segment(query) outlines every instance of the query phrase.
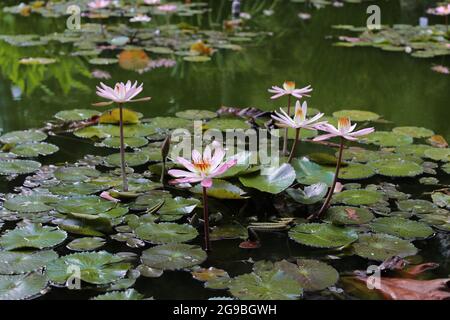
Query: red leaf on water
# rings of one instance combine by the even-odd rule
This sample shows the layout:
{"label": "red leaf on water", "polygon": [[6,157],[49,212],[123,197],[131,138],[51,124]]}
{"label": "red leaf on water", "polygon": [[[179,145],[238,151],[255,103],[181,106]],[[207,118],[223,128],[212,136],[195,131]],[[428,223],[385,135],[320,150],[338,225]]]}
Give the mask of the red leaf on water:
{"label": "red leaf on water", "polygon": [[256,241],[248,241],[250,240],[242,242],[239,245],[240,248],[245,249],[257,249],[261,247],[260,242]]}

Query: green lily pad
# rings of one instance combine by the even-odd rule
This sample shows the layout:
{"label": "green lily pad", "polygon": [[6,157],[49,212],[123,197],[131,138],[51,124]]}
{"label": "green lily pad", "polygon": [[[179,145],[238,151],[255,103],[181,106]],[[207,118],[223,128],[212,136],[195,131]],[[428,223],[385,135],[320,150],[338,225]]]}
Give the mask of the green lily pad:
{"label": "green lily pad", "polygon": [[392,130],[394,133],[406,135],[415,138],[424,138],[429,137],[434,135],[433,131],[422,127],[408,126],[405,126],[401,127],[397,127]]}
{"label": "green lily pad", "polygon": [[[144,146],[148,144],[148,140],[146,138],[142,137],[126,137],[128,138],[124,138],[124,143],[125,147],[134,148],[136,148]],[[112,137],[106,139],[102,141],[102,144],[107,147],[118,149],[120,148],[120,137]]]}
{"label": "green lily pad", "polygon": [[360,110],[340,110],[342,111],[337,111],[333,113],[333,117],[337,118],[346,117],[350,118],[351,120],[355,122],[370,121],[378,120],[381,116],[373,112]]}
{"label": "green lily pad", "polygon": [[183,60],[190,62],[197,62],[195,63],[202,62],[207,62],[211,60],[211,57],[202,55],[189,55],[191,56],[187,56],[183,57]]}
{"label": "green lily pad", "polygon": [[432,148],[430,149],[425,151],[425,157],[429,158],[436,161],[449,162],[450,162],[450,148]]}
{"label": "green lily pad", "polygon": [[358,239],[358,235],[353,229],[335,226],[331,224],[323,223],[310,223],[306,224],[299,224],[289,230],[289,237],[293,240],[301,244],[317,248],[337,248],[347,246]]}
{"label": "green lily pad", "polygon": [[441,168],[445,173],[450,174],[450,163],[445,163],[447,164],[444,164]]}
{"label": "green lily pad", "polygon": [[53,282],[60,284],[65,283],[73,274],[69,272],[70,268],[78,267],[80,272],[80,277],[82,281],[93,284],[108,284],[123,278],[131,267],[131,264],[123,262],[125,258],[103,251],[98,252],[86,252],[70,254],[59,258],[51,262],[47,266],[47,277]]}
{"label": "green lily pad", "polygon": [[73,121],[77,121],[86,120],[92,118],[93,116],[97,116],[101,114],[100,112],[95,110],[89,109],[74,109],[70,110],[64,110],[59,112],[55,114],[55,118],[59,119],[60,120],[69,122]]}
{"label": "green lily pad", "polygon": [[41,167],[40,163],[36,161],[26,160],[13,159],[11,160],[1,160],[0,163],[0,175],[5,175],[26,174],[31,173],[36,171]]}
{"label": "green lily pad", "polygon": [[297,264],[290,263],[286,261],[277,262],[275,266],[288,274],[299,283],[300,286],[306,291],[320,291],[336,284],[339,278],[339,273],[331,266],[321,261],[308,259],[300,259],[296,261]]}
{"label": "green lily pad", "polygon": [[[117,125],[106,124],[104,125],[99,125],[86,127],[75,131],[74,135],[81,138],[97,138],[102,139],[112,137],[120,137],[120,127]],[[124,137],[128,138],[137,137],[142,137],[149,136],[157,132],[155,127],[148,124],[134,124],[124,125],[123,129],[124,133]]]}
{"label": "green lily pad", "polygon": [[162,129],[170,129],[185,128],[189,128],[193,126],[193,122],[191,120],[174,117],[155,117],[150,120],[150,124],[155,128]]}
{"label": "green lily pad", "polygon": [[434,232],[427,224],[398,217],[381,217],[383,218],[378,218],[372,221],[369,225],[373,232],[379,233],[383,233],[388,234],[407,239],[426,238],[430,237]]}
{"label": "green lily pad", "polygon": [[243,129],[245,130],[250,128],[250,125],[243,120],[244,119],[228,118],[215,118],[205,124],[204,127],[206,129],[213,129],[222,131],[239,129]]}
{"label": "green lily pad", "polygon": [[349,164],[348,166],[340,168],[339,177],[339,179],[350,180],[357,180],[369,178],[375,175],[375,171],[368,165],[360,164],[354,163],[356,164]]}
{"label": "green lily pad", "polygon": [[292,160],[292,165],[295,170],[296,176],[297,181],[302,184],[308,185],[312,185],[321,182],[325,183],[329,186],[331,185],[334,178],[334,172],[327,169],[313,162],[306,158],[296,159]]}
{"label": "green lily pad", "polygon": [[440,192],[435,192],[437,193],[433,193],[431,197],[432,197],[433,203],[440,207],[445,208],[450,208],[450,195]]}
{"label": "green lily pad", "polygon": [[85,182],[76,182],[74,183],[62,183],[55,186],[49,188],[50,192],[57,195],[67,196],[88,195],[96,193],[105,189],[107,189],[107,186],[100,186],[93,183]]}
{"label": "green lily pad", "polygon": [[[143,165],[149,161],[149,157],[146,153],[142,152],[126,152],[125,155],[125,161],[127,166],[131,166],[131,167]],[[106,157],[105,158],[105,164],[109,166],[116,167],[120,167],[121,163],[121,157],[120,153],[115,153],[117,154],[112,154]]]}
{"label": "green lily pad", "polygon": [[47,135],[41,131],[35,130],[26,130],[22,131],[15,131],[7,133],[1,136],[0,137],[0,142],[4,143],[5,144],[17,144],[29,142],[39,142],[45,140],[47,137]]}
{"label": "green lily pad", "polygon": [[121,300],[143,300],[144,296],[134,289],[129,289],[125,291],[117,291],[109,292],[105,294],[96,296],[97,297],[92,298],[92,300],[112,300],[116,301]]}
{"label": "green lily pad", "polygon": [[191,120],[200,120],[202,119],[207,120],[212,119],[217,117],[217,113],[211,111],[205,110],[194,109],[190,109],[188,110],[180,111],[176,113],[176,116],[180,118]]}
{"label": "green lily pad", "polygon": [[248,232],[246,228],[240,224],[236,223],[232,223],[234,224],[228,224],[216,226],[214,228],[210,235],[210,240],[213,241],[221,240],[238,239],[246,239],[248,236]]}
{"label": "green lily pad", "polygon": [[397,206],[399,210],[409,212],[411,212],[415,214],[420,214],[433,212],[437,207],[433,203],[429,201],[423,200],[407,199],[409,200],[404,200],[397,202]]}
{"label": "green lily pad", "polygon": [[94,168],[88,167],[59,167],[54,173],[55,178],[61,181],[68,182],[76,182],[87,181],[93,178],[99,177],[101,173]]}
{"label": "green lily pad", "polygon": [[164,244],[186,242],[194,239],[198,236],[198,232],[195,228],[188,224],[164,223],[146,223],[133,230],[139,238],[150,242],[153,244]]}
{"label": "green lily pad", "polygon": [[342,156],[343,160],[358,162],[365,163],[373,160],[377,160],[378,156],[377,152],[361,148],[351,147],[352,148],[345,149],[343,150],[343,154]]}
{"label": "green lily pad", "polygon": [[283,191],[289,187],[294,181],[296,177],[295,171],[291,165],[287,164],[283,164],[277,168],[276,167],[270,168],[263,174],[258,173],[239,177],[240,182],[247,187],[254,188],[261,191],[270,193],[277,194]]}
{"label": "green lily pad", "polygon": [[333,200],[338,203],[342,203],[348,205],[354,206],[365,205],[371,205],[376,203],[382,200],[382,194],[376,191],[359,189],[353,190],[346,190],[340,193],[338,193],[333,196]]}
{"label": "green lily pad", "polygon": [[33,273],[20,275],[0,275],[0,300],[22,300],[35,298],[41,295],[48,284],[48,280],[46,276],[38,272]]}
{"label": "green lily pad", "polygon": [[285,191],[291,198],[297,202],[304,204],[313,204],[318,202],[324,198],[328,190],[328,186],[324,183],[318,183],[304,188],[304,190],[300,189],[296,189],[290,188]]}
{"label": "green lily pad", "polygon": [[76,251],[90,251],[98,249],[103,246],[104,246],[106,242],[103,238],[95,237],[85,237],[83,238],[79,238],[72,241],[66,246],[69,250]]}
{"label": "green lily pad", "polygon": [[411,155],[422,158],[425,157],[425,152],[430,149],[432,149],[432,147],[428,145],[420,144],[411,144],[413,145],[408,145],[397,147],[395,150],[396,153]]}
{"label": "green lily pad", "polygon": [[60,149],[55,145],[43,142],[37,143],[39,142],[33,142],[31,143],[20,144],[13,147],[10,151],[12,153],[22,157],[33,157],[44,156],[52,154],[58,151]]}
{"label": "green lily pad", "polygon": [[410,242],[391,235],[381,234],[365,234],[359,236],[358,242],[354,243],[353,247],[357,255],[372,260],[383,261],[394,256],[405,257],[411,256],[417,254],[418,251],[416,247]]}
{"label": "green lily pad", "polygon": [[372,161],[367,164],[376,171],[377,175],[378,174],[391,177],[413,177],[419,175],[423,173],[423,167],[415,162],[404,160],[397,160],[386,159],[382,160]]}
{"label": "green lily pad", "polygon": [[374,144],[383,147],[397,147],[412,144],[413,142],[413,138],[409,136],[395,133],[391,132],[381,131],[377,131],[366,136],[361,139],[362,142],[367,143]]}
{"label": "green lily pad", "polygon": [[22,248],[34,248],[39,249],[50,248],[59,244],[67,238],[67,233],[55,227],[43,226],[39,224],[31,224],[31,223],[21,227],[17,227],[13,230],[9,230],[0,237],[0,247],[6,250],[12,250]]}
{"label": "green lily pad", "polygon": [[0,274],[21,274],[31,272],[39,269],[47,265],[51,261],[58,258],[58,254],[52,250],[42,250],[44,251],[28,252],[0,251]]}
{"label": "green lily pad", "polygon": [[344,206],[333,206],[327,210],[325,215],[324,220],[332,222],[333,224],[344,225],[355,225],[364,224],[372,220],[374,216],[371,211],[365,208],[354,207]]}
{"label": "green lily pad", "polygon": [[160,216],[179,215],[183,216],[189,214],[200,204],[199,200],[192,198],[175,197],[175,198],[166,198],[164,204],[157,212]]}
{"label": "green lily pad", "polygon": [[5,201],[4,206],[6,209],[13,211],[25,213],[32,213],[48,211],[52,210],[54,208],[50,205],[57,201],[57,198],[51,196],[41,195],[18,195]]}
{"label": "green lily pad", "polygon": [[95,65],[109,65],[118,63],[119,60],[115,58],[93,58],[88,60],[89,63]]}
{"label": "green lily pad", "polygon": [[[221,199],[231,199],[229,200],[238,199],[242,199],[246,198],[245,193],[242,189],[231,183],[224,180],[218,179],[214,179],[212,187],[207,189],[207,195],[214,198]],[[199,184],[190,189],[191,192],[199,194],[202,194],[203,190],[200,184]]]}
{"label": "green lily pad", "polygon": [[159,245],[143,251],[141,257],[142,263],[153,268],[164,270],[177,270],[190,267],[201,264],[206,260],[207,256],[205,252],[200,247],[186,244],[167,244],[165,245]]}
{"label": "green lily pad", "polygon": [[56,203],[54,207],[58,211],[62,213],[71,214],[77,214],[95,215],[106,212],[117,206],[115,202],[108,201],[96,196],[75,196],[62,199]]}

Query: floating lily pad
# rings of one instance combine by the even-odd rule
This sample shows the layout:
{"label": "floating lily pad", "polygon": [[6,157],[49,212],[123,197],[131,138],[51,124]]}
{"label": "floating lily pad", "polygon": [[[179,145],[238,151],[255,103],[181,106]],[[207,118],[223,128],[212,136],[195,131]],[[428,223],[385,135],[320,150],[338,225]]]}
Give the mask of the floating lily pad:
{"label": "floating lily pad", "polygon": [[181,197],[176,197],[174,198],[169,198],[165,199],[165,201],[163,205],[157,212],[160,216],[164,217],[171,216],[182,216],[186,215],[190,213],[200,204],[199,200],[193,198],[189,199]]}
{"label": "floating lily pad", "polygon": [[26,160],[13,159],[11,160],[1,160],[0,163],[0,175],[5,175],[26,174],[31,173],[36,171],[41,167],[40,163],[36,161]]}
{"label": "floating lily pad", "polygon": [[68,244],[67,243],[67,247],[69,250],[76,251],[90,251],[98,249],[103,246],[104,246],[106,242],[103,238],[95,237],[85,237],[83,238],[79,238],[72,241]]}
{"label": "floating lily pad", "polygon": [[450,195],[440,192],[435,192],[437,193],[433,193],[432,196],[433,203],[440,207],[445,208],[450,208]]}
{"label": "floating lily pad", "polygon": [[378,156],[377,152],[361,148],[357,148],[354,147],[346,149],[343,150],[343,154],[342,156],[343,160],[347,160],[352,161],[364,163],[368,162],[372,160],[377,160]]}
{"label": "floating lily pad", "polygon": [[45,140],[47,137],[47,135],[41,131],[35,130],[25,130],[23,131],[15,131],[7,133],[1,136],[0,137],[0,141],[5,144],[17,144],[29,142],[39,142]]}
{"label": "floating lily pad", "polygon": [[309,223],[307,224],[300,224],[292,228],[289,232],[289,237],[293,240],[301,244],[318,248],[337,248],[347,246],[358,239],[357,233],[351,228],[340,227],[325,223]]}
{"label": "floating lily pad", "polygon": [[155,117],[150,120],[150,124],[155,128],[164,129],[166,129],[189,128],[193,126],[193,122],[191,120],[174,117]]}
{"label": "floating lily pad", "polygon": [[39,224],[31,224],[31,223],[21,227],[17,227],[13,230],[8,231],[0,237],[0,247],[6,250],[12,250],[22,248],[34,248],[39,249],[50,248],[59,244],[67,238],[67,232],[60,230],[56,227],[43,226]]}
{"label": "floating lily pad", "polygon": [[202,55],[191,55],[183,57],[183,60],[190,62],[197,62],[195,63],[202,62],[207,62],[211,60],[211,57]]}
{"label": "floating lily pad", "polygon": [[124,277],[129,269],[131,268],[131,264],[124,262],[124,258],[104,251],[98,252],[86,252],[70,254],[59,258],[51,262],[47,265],[47,274],[49,279],[55,283],[62,284],[66,282],[73,274],[75,268],[79,268],[81,280],[92,284],[106,284],[114,282]]}
{"label": "floating lily pad", "polygon": [[374,144],[383,147],[397,147],[405,145],[413,144],[413,138],[409,136],[395,133],[391,132],[381,131],[377,131],[366,136],[361,139],[362,142]]}
{"label": "floating lily pad", "polygon": [[37,272],[33,273],[20,275],[0,275],[0,300],[20,300],[31,299],[42,295],[43,291],[47,287],[48,281],[47,277],[41,273]]}
{"label": "floating lily pad", "polygon": [[47,211],[54,209],[51,205],[57,201],[57,198],[52,196],[38,195],[16,195],[16,196],[5,201],[4,206],[6,209],[13,211],[25,213],[33,213]]}
{"label": "floating lily pad", "polygon": [[399,210],[409,212],[411,212],[415,214],[420,214],[433,212],[437,207],[431,202],[429,201],[423,200],[407,199],[409,200],[404,200],[397,202],[397,206]]}
{"label": "floating lily pad", "polygon": [[181,111],[177,112],[176,115],[177,117],[190,120],[207,120],[212,119],[217,117],[217,113],[210,111],[206,110],[190,109],[189,110]]}
{"label": "floating lily pad", "polygon": [[429,158],[436,161],[449,162],[450,162],[450,148],[432,148],[430,149],[425,151],[425,157]]}
{"label": "floating lily pad", "polygon": [[47,265],[51,261],[58,258],[58,254],[52,250],[43,250],[45,251],[27,252],[0,251],[0,274],[21,274],[31,272],[39,269]]}
{"label": "floating lily pad", "polygon": [[44,156],[52,154],[58,151],[60,149],[55,145],[43,142],[40,143],[30,143],[20,144],[13,147],[10,151],[10,152],[22,157],[33,157]]}
{"label": "floating lily pad", "polygon": [[[124,143],[125,147],[134,148],[136,148],[144,146],[148,144],[148,140],[146,138],[142,137],[130,137],[128,138],[124,138]],[[106,139],[102,141],[102,144],[107,147],[118,149],[120,148],[120,138],[118,137],[112,137]]]}
{"label": "floating lily pad", "polygon": [[[149,157],[146,153],[142,152],[126,152],[125,155],[125,161],[127,165],[132,167],[137,166],[143,165],[149,161]],[[121,163],[121,158],[120,153],[115,153],[117,154],[112,154],[106,157],[105,158],[105,163],[106,165],[116,167],[120,167]]]}
{"label": "floating lily pad", "polygon": [[101,173],[94,168],[86,167],[59,167],[54,173],[54,175],[58,180],[66,182],[74,182],[87,181],[93,178],[99,177]]}
{"label": "floating lily pad", "polygon": [[337,111],[333,113],[333,117],[337,118],[346,117],[350,118],[353,122],[371,121],[377,120],[381,117],[379,115],[373,112],[360,110],[340,110],[342,111]]}
{"label": "floating lily pad", "polygon": [[92,300],[112,300],[116,301],[121,300],[143,300],[144,296],[134,289],[129,289],[125,291],[115,291],[111,292],[101,295],[95,296],[97,297],[92,298]]}
{"label": "floating lily pad", "polygon": [[75,196],[62,199],[56,203],[54,207],[58,211],[62,213],[71,214],[78,214],[95,215],[106,212],[117,206],[116,203],[112,202],[96,196]]}
{"label": "floating lily pad", "polygon": [[86,120],[92,118],[93,116],[97,116],[100,115],[100,112],[95,110],[89,109],[74,109],[70,110],[64,110],[59,112],[55,114],[55,118],[59,119],[60,120],[69,122],[73,121],[77,121]]}
{"label": "floating lily pad", "polygon": [[397,153],[409,155],[412,155],[418,157],[425,157],[425,152],[430,149],[432,148],[432,147],[428,145],[418,144],[411,144],[413,145],[408,145],[397,147],[395,151]]}
{"label": "floating lily pad", "polygon": [[95,65],[109,65],[118,63],[118,59],[114,58],[93,58],[87,61],[90,62],[88,63]]}
{"label": "floating lily pad", "polygon": [[297,181],[302,184],[308,185],[312,185],[321,182],[325,183],[329,186],[331,185],[334,177],[334,172],[327,169],[313,162],[306,158],[300,159],[293,159],[292,166],[294,167]]}
{"label": "floating lily pad", "polygon": [[54,194],[59,195],[67,196],[86,195],[94,194],[107,188],[109,186],[100,186],[93,183],[85,182],[76,182],[74,183],[62,183],[55,186],[49,188],[49,191]]}
{"label": "floating lily pad", "polygon": [[313,204],[318,202],[324,198],[328,190],[328,186],[324,183],[318,183],[304,188],[304,190],[300,189],[296,189],[290,188],[286,190],[287,194],[293,199],[297,202],[304,204]]}
{"label": "floating lily pad", "polygon": [[419,175],[423,173],[423,167],[416,163],[411,161],[403,160],[394,160],[387,159],[383,160],[372,161],[367,164],[376,171],[377,175],[378,174],[391,177],[413,177]]}
{"label": "floating lily pad", "polygon": [[359,164],[355,164],[349,164],[348,166],[340,168],[339,177],[340,179],[349,180],[357,180],[369,178],[375,175],[375,171],[369,165]]}
{"label": "floating lily pad", "polygon": [[381,234],[365,234],[359,236],[358,242],[354,243],[353,247],[357,255],[372,260],[383,261],[394,256],[405,257],[415,255],[418,251],[416,247],[410,242],[391,235]]}
{"label": "floating lily pad", "polygon": [[186,242],[192,240],[198,236],[198,232],[195,228],[188,224],[164,223],[145,223],[134,230],[136,234],[140,239],[148,241],[154,244],[164,244]]}
{"label": "floating lily pad", "polygon": [[200,247],[192,245],[182,244],[167,244],[165,245],[160,245],[143,251],[142,254],[141,259],[144,264],[153,268],[164,270],[176,270],[190,267],[201,264],[206,260],[207,256],[205,252]]}
{"label": "floating lily pad", "polygon": [[335,194],[333,198],[335,202],[353,206],[366,205],[371,205],[376,203],[382,200],[382,194],[376,191],[359,189],[353,190],[346,190],[340,193]]}
{"label": "floating lily pad", "polygon": [[424,138],[429,137],[434,135],[434,131],[421,127],[408,126],[404,126],[402,127],[397,127],[392,130],[394,133],[406,135],[415,138]]}
{"label": "floating lily pad", "polygon": [[246,228],[241,225],[237,223],[233,223],[235,224],[227,224],[214,227],[214,228],[210,235],[210,240],[213,241],[219,240],[240,239],[246,239],[248,236],[248,232]]}
{"label": "floating lily pad", "polygon": [[326,289],[326,288],[335,285],[339,278],[339,273],[331,266],[323,262],[317,260],[303,259],[299,259],[295,264],[284,261],[276,263],[275,266],[288,274],[299,283],[300,286],[306,291],[318,291]]}
{"label": "floating lily pad", "polygon": [[251,128],[249,127],[251,126],[242,119],[230,118],[215,118],[208,122],[204,125],[205,129],[213,129],[222,131],[231,130],[241,129],[245,130]]}
{"label": "floating lily pad", "polygon": [[354,207],[344,206],[335,206],[328,209],[324,219],[333,223],[333,224],[344,225],[357,225],[366,223],[372,220],[374,216],[371,211],[365,208]]}
{"label": "floating lily pad", "polygon": [[434,232],[427,224],[398,217],[382,217],[374,220],[369,224],[373,232],[379,233],[383,233],[388,234],[407,239],[424,238],[431,236]]}
{"label": "floating lily pad", "polygon": [[[120,137],[120,127],[117,125],[104,124],[100,125],[86,127],[75,131],[74,135],[81,138],[98,138],[102,139],[112,137]],[[155,127],[151,125],[147,124],[131,124],[123,126],[124,137],[128,138],[135,137],[142,137],[149,136],[157,132]]]}
{"label": "floating lily pad", "polygon": [[283,164],[279,167],[268,168],[264,174],[255,174],[244,176],[239,177],[240,181],[244,186],[254,188],[261,191],[270,193],[277,194],[288,188],[294,181],[296,177],[295,171],[291,165],[287,164]]}
{"label": "floating lily pad", "polygon": [[448,174],[450,174],[450,163],[448,163],[444,165],[441,167],[442,170]]}
{"label": "floating lily pad", "polygon": [[[214,198],[221,199],[245,199],[245,193],[242,189],[235,185],[229,182],[219,179],[214,179],[212,187],[207,189],[207,195]],[[203,192],[202,188],[200,184],[199,184],[190,189],[193,193],[201,194]]]}

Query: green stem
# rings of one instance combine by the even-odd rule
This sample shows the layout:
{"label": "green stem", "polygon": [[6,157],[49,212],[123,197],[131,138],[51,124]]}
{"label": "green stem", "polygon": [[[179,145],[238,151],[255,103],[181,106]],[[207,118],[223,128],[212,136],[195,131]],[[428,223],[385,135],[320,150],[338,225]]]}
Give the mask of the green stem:
{"label": "green stem", "polygon": [[296,151],[296,149],[298,142],[300,134],[300,128],[297,128],[296,131],[295,139],[289,156],[288,161],[289,165],[291,163]]}
{"label": "green stem", "polygon": [[119,109],[120,119],[119,123],[120,129],[120,147],[121,167],[121,171],[123,183],[123,191],[126,192],[128,191],[128,183],[126,173],[125,152],[124,138],[123,127],[123,111],[122,104],[119,104]]}
{"label": "green stem", "polygon": [[[288,135],[288,128],[286,128],[284,133],[283,150],[283,155],[286,155],[287,153]],[[288,95],[288,108],[287,113],[290,117],[291,101],[291,95]]]}
{"label": "green stem", "polygon": [[328,208],[332,198],[338,178],[340,170],[340,165],[342,161],[342,158],[344,146],[344,138],[342,137],[341,136],[338,159],[337,161],[335,174],[331,187],[328,192],[326,199],[321,208],[317,213],[309,217],[308,219],[319,218]]}
{"label": "green stem", "polygon": [[205,251],[209,252],[210,250],[209,228],[209,222],[208,207],[208,203],[207,190],[204,186],[203,189],[203,205],[204,233],[204,243]]}

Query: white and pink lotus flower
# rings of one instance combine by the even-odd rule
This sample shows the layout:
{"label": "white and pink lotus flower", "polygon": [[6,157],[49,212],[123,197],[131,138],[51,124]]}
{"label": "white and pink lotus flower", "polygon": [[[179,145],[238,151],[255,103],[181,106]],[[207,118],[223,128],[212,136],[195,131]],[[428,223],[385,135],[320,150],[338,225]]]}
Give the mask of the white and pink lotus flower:
{"label": "white and pink lotus flower", "polygon": [[310,97],[309,93],[313,91],[313,90],[310,85],[306,87],[300,89],[296,88],[296,83],[293,81],[285,81],[283,84],[282,88],[277,86],[272,86],[272,88],[267,91],[274,94],[271,98],[272,99],[277,99],[283,96],[289,95],[299,99],[303,98],[304,96],[309,97]]}
{"label": "white and pink lotus flower", "polygon": [[328,123],[322,124],[317,127],[318,129],[329,133],[316,137],[313,141],[320,141],[327,140],[334,137],[339,137],[343,138],[347,140],[354,141],[358,140],[358,137],[368,135],[376,130],[373,128],[366,128],[356,131],[355,130],[357,124],[352,125],[350,119],[347,117],[343,117],[338,119],[338,126],[337,128],[332,125]]}
{"label": "white and pink lotus flower", "polygon": [[111,3],[111,1],[109,0],[94,0],[90,2],[89,1],[88,5],[90,9],[102,9],[108,7]]}
{"label": "white and pink lotus flower", "polygon": [[108,102],[101,102],[94,105],[97,106],[106,106],[115,103],[121,104],[133,102],[147,101],[151,99],[148,97],[133,100],[133,98],[143,91],[143,84],[138,85],[137,80],[133,85],[131,81],[127,81],[126,83],[120,82],[115,84],[114,88],[108,86],[101,82],[99,86],[96,87],[97,91],[97,95],[110,101]]}
{"label": "white and pink lotus flower", "polygon": [[308,107],[306,101],[301,104],[300,101],[296,101],[294,116],[292,117],[285,112],[281,107],[280,109],[280,113],[277,112],[271,117],[275,120],[278,127],[298,129],[304,128],[305,129],[316,129],[317,126],[323,125],[327,122],[322,122],[318,123],[317,121],[325,115],[323,113],[319,113],[307,120],[307,113]]}

